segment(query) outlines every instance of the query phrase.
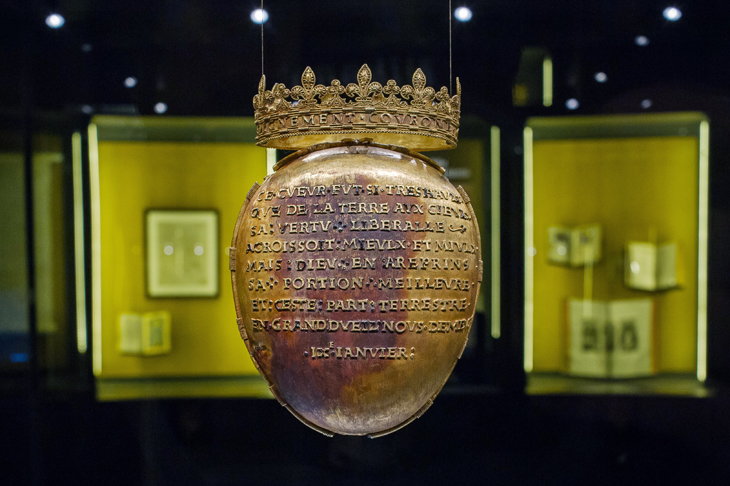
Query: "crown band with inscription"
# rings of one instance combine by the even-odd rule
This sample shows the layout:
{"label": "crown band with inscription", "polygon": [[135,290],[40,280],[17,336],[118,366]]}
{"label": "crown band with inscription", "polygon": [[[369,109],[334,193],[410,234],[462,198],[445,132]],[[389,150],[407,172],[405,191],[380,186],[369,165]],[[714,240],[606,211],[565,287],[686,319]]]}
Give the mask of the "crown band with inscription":
{"label": "crown band with inscription", "polygon": [[289,89],[279,82],[270,90],[266,90],[265,75],[261,79],[258,91],[253,100],[257,130],[256,143],[261,146],[290,150],[299,149],[324,142],[337,142],[355,135],[359,138],[369,138],[378,143],[406,147],[415,151],[428,151],[455,148],[458,136],[461,98],[461,86],[456,78],[457,93],[452,97],[444,86],[438,92],[426,85],[426,77],[420,68],[413,74],[412,85],[398,86],[394,80],[389,80],[384,86],[377,82],[373,82],[370,68],[365,63],[357,73],[357,82],[344,86],[335,78],[328,87],[317,83],[311,67],[306,68],[301,79],[302,84]]}

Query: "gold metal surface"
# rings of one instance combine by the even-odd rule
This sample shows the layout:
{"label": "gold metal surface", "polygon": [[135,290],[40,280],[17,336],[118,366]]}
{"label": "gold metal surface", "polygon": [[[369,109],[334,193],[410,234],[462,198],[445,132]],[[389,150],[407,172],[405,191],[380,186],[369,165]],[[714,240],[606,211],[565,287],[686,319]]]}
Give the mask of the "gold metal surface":
{"label": "gold metal surface", "polygon": [[365,63],[357,73],[357,82],[344,86],[335,78],[328,87],[317,83],[314,72],[308,66],[302,75],[301,84],[289,89],[279,82],[267,91],[265,76],[261,77],[258,92],[253,101],[257,128],[257,144],[273,148],[292,150],[328,142],[337,142],[349,136],[353,138],[369,138],[379,143],[401,146],[417,151],[443,150],[455,147],[458,135],[461,99],[461,87],[457,78],[457,93],[452,97],[445,86],[438,91],[426,85],[426,77],[420,68],[413,74],[412,85],[398,86],[395,80],[389,80],[385,85],[372,81],[371,69]]}
{"label": "gold metal surface", "polygon": [[230,252],[230,265],[239,330],[257,368],[270,385],[271,393],[303,423],[324,434],[366,435],[377,437],[394,431],[423,415],[439,392],[464,349],[473,318],[483,270],[478,226],[468,197],[461,187],[455,188],[433,161],[406,149],[352,140],[315,146],[292,155],[278,163],[275,172],[249,191],[237,221]]}

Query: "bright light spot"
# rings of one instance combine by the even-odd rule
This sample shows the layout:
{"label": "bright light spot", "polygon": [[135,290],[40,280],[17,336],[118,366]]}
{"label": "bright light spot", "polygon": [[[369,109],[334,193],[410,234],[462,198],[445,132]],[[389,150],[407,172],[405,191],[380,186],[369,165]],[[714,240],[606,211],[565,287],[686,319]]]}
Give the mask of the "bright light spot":
{"label": "bright light spot", "polygon": [[607,81],[607,76],[605,72],[597,72],[594,76],[595,80],[600,83],[603,83]]}
{"label": "bright light spot", "polygon": [[257,24],[263,24],[269,19],[269,15],[267,11],[259,8],[251,12],[250,17],[253,22]]}
{"label": "bright light spot", "polygon": [[650,43],[648,37],[642,35],[635,37],[635,41],[636,45],[641,46],[646,46]]}
{"label": "bright light spot", "polygon": [[573,98],[566,100],[566,107],[570,110],[574,110],[578,108],[579,107],[579,103],[577,99]]}
{"label": "bright light spot", "polygon": [[528,255],[531,256],[535,256],[537,252],[536,249],[537,248],[531,247],[528,250]]}
{"label": "bright light spot", "polygon": [[640,264],[636,261],[632,261],[630,265],[631,272],[635,274],[638,274],[640,271]]}
{"label": "bright light spot", "polygon": [[136,86],[138,82],[137,78],[133,77],[127,77],[124,81],[124,86],[128,88],[132,88]]}
{"label": "bright light spot", "polygon": [[167,255],[172,255],[174,250],[173,246],[169,245],[166,245],[163,250],[166,256]]}
{"label": "bright light spot", "polygon": [[55,29],[59,28],[63,26],[65,22],[65,20],[63,16],[57,13],[52,13],[46,17],[45,22],[48,27]]}
{"label": "bright light spot", "polygon": [[641,101],[641,107],[645,109],[647,109],[651,107],[652,105],[652,101],[649,99],[643,99],[645,100]]}
{"label": "bright light spot", "polygon": [[566,255],[567,252],[567,248],[564,246],[559,246],[557,249],[557,253],[562,256]]}
{"label": "bright light spot", "polygon": [[86,104],[81,106],[81,110],[83,114],[89,115],[93,113],[93,109],[91,105]]}
{"label": "bright light spot", "polygon": [[204,252],[204,250],[202,246],[199,245],[194,247],[194,254],[198,256],[201,256]]}
{"label": "bright light spot", "polygon": [[159,114],[162,114],[166,112],[168,108],[166,104],[162,102],[158,102],[158,103],[154,105],[154,111]]}
{"label": "bright light spot", "polygon": [[680,19],[682,15],[682,13],[678,8],[674,7],[666,7],[668,8],[664,9],[663,14],[664,18],[670,21],[675,21]]}
{"label": "bright light spot", "polygon": [[471,10],[467,7],[458,7],[454,12],[454,17],[458,20],[462,22],[466,22],[472,19],[473,14]]}

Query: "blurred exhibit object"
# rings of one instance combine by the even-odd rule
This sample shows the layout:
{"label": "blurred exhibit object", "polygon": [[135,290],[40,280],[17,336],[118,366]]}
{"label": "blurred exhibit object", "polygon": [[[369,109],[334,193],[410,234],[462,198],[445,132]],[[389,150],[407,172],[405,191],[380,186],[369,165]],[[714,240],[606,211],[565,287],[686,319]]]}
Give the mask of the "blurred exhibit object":
{"label": "blurred exhibit object", "polygon": [[655,374],[655,334],[653,303],[651,299],[624,299],[604,302],[575,299],[567,299],[568,372],[572,375],[599,378],[633,378]]}

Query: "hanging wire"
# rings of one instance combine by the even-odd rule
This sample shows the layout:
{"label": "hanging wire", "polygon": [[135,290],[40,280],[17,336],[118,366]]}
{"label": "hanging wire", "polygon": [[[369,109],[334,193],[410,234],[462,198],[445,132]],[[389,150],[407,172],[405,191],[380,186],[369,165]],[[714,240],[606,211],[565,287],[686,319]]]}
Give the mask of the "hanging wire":
{"label": "hanging wire", "polygon": [[449,0],[449,13],[448,17],[449,25],[449,86],[449,92],[453,97],[453,85],[452,62],[452,4],[452,0]]}
{"label": "hanging wire", "polygon": [[261,13],[261,62],[262,78],[264,75],[264,20],[264,2],[265,1],[261,0],[260,15]]}

